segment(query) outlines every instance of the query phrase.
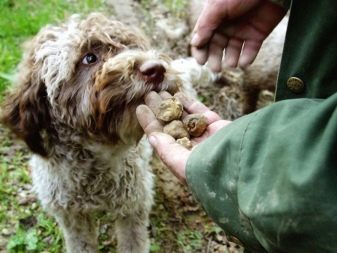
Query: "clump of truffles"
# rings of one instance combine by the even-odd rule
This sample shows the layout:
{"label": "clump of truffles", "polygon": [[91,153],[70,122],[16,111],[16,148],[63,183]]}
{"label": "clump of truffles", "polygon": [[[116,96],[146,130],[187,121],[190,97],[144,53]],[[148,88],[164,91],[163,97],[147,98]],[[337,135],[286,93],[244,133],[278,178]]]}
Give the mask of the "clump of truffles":
{"label": "clump of truffles", "polygon": [[187,130],[190,135],[194,137],[198,137],[202,135],[206,129],[208,125],[208,122],[206,117],[201,114],[190,114],[183,118],[183,124],[184,126]]}
{"label": "clump of truffles", "polygon": [[193,146],[191,140],[190,142],[189,138],[185,137],[183,138],[177,139],[176,142],[181,145],[188,149],[192,149]]}
{"label": "clump of truffles", "polygon": [[176,139],[185,138],[183,137],[189,138],[189,134],[187,130],[184,127],[183,123],[179,120],[174,120],[164,126],[163,128],[163,132],[170,135],[174,138]]}
{"label": "clump of truffles", "polygon": [[170,121],[179,119],[182,115],[183,111],[183,105],[174,97],[170,98],[169,98],[163,101],[159,106],[156,117],[161,120],[166,122],[170,122]]}
{"label": "clump of truffles", "polygon": [[181,102],[175,97],[171,97],[161,102],[156,108],[156,118],[164,122],[163,132],[175,138],[178,143],[190,150],[193,146],[190,140],[190,136],[197,137],[201,136],[207,128],[208,124],[206,117],[201,114],[192,114],[184,116],[181,120],[183,113],[183,106]]}

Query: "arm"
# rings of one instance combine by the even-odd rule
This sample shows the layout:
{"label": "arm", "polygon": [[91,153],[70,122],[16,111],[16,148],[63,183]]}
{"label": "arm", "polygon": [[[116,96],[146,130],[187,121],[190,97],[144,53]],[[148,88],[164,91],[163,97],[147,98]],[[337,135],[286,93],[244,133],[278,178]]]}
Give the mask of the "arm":
{"label": "arm", "polygon": [[[137,116],[146,134],[150,137],[150,141],[162,160],[183,183],[187,182],[190,189],[209,215],[230,235],[238,238],[246,248],[260,252],[330,252],[337,252],[337,241],[333,239],[337,233],[337,187],[336,157],[337,143],[336,139],[337,125],[337,93],[326,100],[296,99],[279,102],[232,122],[222,120],[199,102],[185,99],[183,103],[191,112],[202,112],[210,121],[210,127],[201,139],[194,140],[197,145],[191,152],[174,142],[173,138],[162,133],[162,127],[148,107],[144,105],[137,108]],[[151,93],[145,100],[150,107],[156,93]]]}
{"label": "arm", "polygon": [[337,252],[337,243],[332,239],[337,233],[337,169],[336,153],[337,147],[336,133],[337,129],[337,93],[326,100],[295,99],[278,103],[239,119],[221,130],[196,148],[188,159],[186,172],[187,182],[194,195],[201,203],[206,211],[226,232],[240,239],[243,244],[252,249],[259,250],[263,248],[269,252]]}

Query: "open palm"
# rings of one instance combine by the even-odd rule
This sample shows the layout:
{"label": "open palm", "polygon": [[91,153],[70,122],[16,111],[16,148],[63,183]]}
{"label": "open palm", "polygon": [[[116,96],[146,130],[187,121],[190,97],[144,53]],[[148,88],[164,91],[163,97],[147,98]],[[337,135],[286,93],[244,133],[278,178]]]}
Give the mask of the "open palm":
{"label": "open palm", "polygon": [[220,71],[223,57],[225,66],[232,67],[240,66],[245,67],[253,62],[264,40],[271,32],[284,16],[286,12],[283,8],[267,0],[208,0],[195,26],[192,42],[192,54],[201,65],[207,62],[210,68],[214,71]]}
{"label": "open palm", "polygon": [[[159,104],[161,100],[171,96],[171,95],[166,92],[162,92],[159,94],[155,92],[150,92],[145,98],[146,105],[140,105],[137,109],[137,117],[139,122],[145,133],[149,138],[150,142],[163,162],[164,162],[175,176],[183,183],[185,183],[185,169],[187,160],[191,153],[191,150],[186,149],[185,147],[177,143],[173,137],[162,132],[163,128],[162,124],[158,121],[153,112],[155,110],[155,106]],[[196,146],[222,128],[231,123],[230,121],[222,120],[219,115],[209,109],[200,102],[185,95],[181,93],[177,93],[175,94],[182,103],[187,113],[199,113],[204,115],[208,121],[208,126],[203,135],[197,138],[191,140],[195,147]]]}

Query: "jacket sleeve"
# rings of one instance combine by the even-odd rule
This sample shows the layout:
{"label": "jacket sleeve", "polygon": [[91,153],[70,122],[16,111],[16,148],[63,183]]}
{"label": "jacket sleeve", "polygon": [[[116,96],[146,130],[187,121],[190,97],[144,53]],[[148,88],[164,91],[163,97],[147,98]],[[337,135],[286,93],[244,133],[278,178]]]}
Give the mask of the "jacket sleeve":
{"label": "jacket sleeve", "polygon": [[337,93],[327,99],[322,100],[314,99],[292,99],[279,102],[237,120],[217,133],[194,149],[188,161],[186,173],[188,185],[207,213],[231,236],[237,237],[246,247],[254,252],[337,252]]}

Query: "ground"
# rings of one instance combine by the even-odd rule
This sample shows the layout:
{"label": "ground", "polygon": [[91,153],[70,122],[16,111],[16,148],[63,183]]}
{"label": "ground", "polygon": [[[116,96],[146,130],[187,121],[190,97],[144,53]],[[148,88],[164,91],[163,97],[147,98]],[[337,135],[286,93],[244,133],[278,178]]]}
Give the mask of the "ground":
{"label": "ground", "polygon": [[[152,38],[154,47],[158,47],[168,53],[174,58],[187,56],[189,36],[191,31],[189,7],[187,0],[148,0],[138,1],[126,0],[90,1],[70,0],[66,1],[58,0],[51,1],[41,0],[20,1],[3,0],[0,4],[2,18],[0,22],[0,49],[3,53],[0,57],[0,95],[10,83],[14,69],[20,58],[21,50],[19,45],[29,37],[36,33],[39,28],[47,23],[62,19],[74,12],[102,11],[130,24],[136,24]],[[0,126],[0,253],[9,252],[48,252],[52,253],[61,252],[62,248],[62,236],[54,220],[42,211],[39,204],[31,190],[31,184],[27,162],[29,155],[27,149],[20,143],[16,142],[8,132]],[[156,178],[156,186],[155,205],[151,215],[150,235],[151,239],[151,252],[172,253],[205,252],[213,252],[224,253],[242,251],[239,247],[227,241],[225,234],[205,214],[186,188],[179,184],[160,161],[155,156],[152,162]],[[115,241],[108,215],[101,215],[98,220],[100,229],[100,252],[114,252]],[[215,95],[210,93],[199,94],[203,101],[207,103],[210,96]],[[214,87],[214,92],[220,90]]]}

